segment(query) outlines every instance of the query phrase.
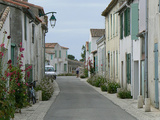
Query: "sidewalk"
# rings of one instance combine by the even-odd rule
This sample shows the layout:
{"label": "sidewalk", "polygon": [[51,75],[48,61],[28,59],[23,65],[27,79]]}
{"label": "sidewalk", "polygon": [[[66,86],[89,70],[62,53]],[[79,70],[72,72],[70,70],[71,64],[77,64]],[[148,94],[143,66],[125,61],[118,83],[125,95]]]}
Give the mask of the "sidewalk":
{"label": "sidewalk", "polygon": [[55,100],[57,95],[58,95],[60,90],[59,91],[58,85],[54,80],[54,93],[52,97],[49,101],[40,101],[37,103],[33,105],[32,106],[32,107],[23,108],[21,111],[21,115],[20,113],[16,113],[15,116],[16,117],[12,120],[43,120],[44,117],[51,105]]}
{"label": "sidewalk", "polygon": [[98,92],[110,100],[115,104],[119,106],[127,112],[139,120],[160,120],[160,111],[152,107],[151,108],[151,112],[145,112],[145,111],[144,107],[140,109],[137,108],[137,104],[138,102],[137,100],[129,99],[121,99],[117,97],[117,94],[110,94],[106,92],[102,92],[100,88],[95,87],[86,82],[87,79],[79,79],[82,81],[87,83],[85,84],[87,84],[93,88]]}

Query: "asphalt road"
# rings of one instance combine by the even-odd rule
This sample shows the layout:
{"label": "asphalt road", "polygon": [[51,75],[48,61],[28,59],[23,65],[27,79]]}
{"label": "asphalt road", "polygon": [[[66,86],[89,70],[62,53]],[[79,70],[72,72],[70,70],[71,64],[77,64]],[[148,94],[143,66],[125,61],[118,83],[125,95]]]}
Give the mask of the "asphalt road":
{"label": "asphalt road", "polygon": [[136,120],[136,119],[118,106],[114,104],[109,100],[107,98],[100,94],[91,87],[84,82],[81,81],[74,76],[75,77],[57,77],[56,82],[58,83],[60,90],[60,92],[55,101],[51,106],[46,115],[44,118],[44,120]]}

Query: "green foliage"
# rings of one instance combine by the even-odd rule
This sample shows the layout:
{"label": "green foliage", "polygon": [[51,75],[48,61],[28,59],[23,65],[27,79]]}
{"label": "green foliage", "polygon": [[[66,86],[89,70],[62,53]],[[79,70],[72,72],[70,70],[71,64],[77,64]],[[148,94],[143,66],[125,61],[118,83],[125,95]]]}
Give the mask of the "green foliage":
{"label": "green foliage", "polygon": [[120,90],[117,95],[119,98],[125,99],[128,98],[126,99],[131,99],[132,98],[131,93],[131,91],[129,91],[126,89],[120,89]]}
{"label": "green foliage", "polygon": [[48,100],[52,97],[54,90],[53,84],[50,80],[49,78],[44,78],[44,79],[40,81],[39,85],[37,85],[35,89],[36,91],[41,90],[42,90],[42,100],[44,101]]}
{"label": "green foliage", "polygon": [[82,49],[82,51],[81,55],[82,59],[79,61],[83,61],[81,62],[85,61],[86,52],[86,48],[83,44]]}
{"label": "green foliage", "polygon": [[66,73],[62,74],[57,75],[59,76],[76,76],[76,74],[69,73]]}
{"label": "green foliage", "polygon": [[68,59],[73,60],[75,60],[75,56],[71,55],[68,55]]}
{"label": "green foliage", "polygon": [[87,77],[83,76],[85,75],[81,75],[80,78],[82,78],[82,79]]}
{"label": "green foliage", "polygon": [[97,76],[95,75],[91,77],[86,81],[89,83],[94,86],[99,87],[105,83],[107,83],[107,82],[106,78],[102,76]]}
{"label": "green foliage", "polygon": [[88,69],[85,68],[84,71],[84,75],[87,79],[88,75]]}
{"label": "green foliage", "polygon": [[107,85],[106,84],[102,84],[101,87],[101,91],[107,91]]}
{"label": "green foliage", "polygon": [[120,84],[115,82],[110,82],[112,81],[108,82],[107,91],[110,93],[116,93],[117,92],[117,88],[120,88]]}

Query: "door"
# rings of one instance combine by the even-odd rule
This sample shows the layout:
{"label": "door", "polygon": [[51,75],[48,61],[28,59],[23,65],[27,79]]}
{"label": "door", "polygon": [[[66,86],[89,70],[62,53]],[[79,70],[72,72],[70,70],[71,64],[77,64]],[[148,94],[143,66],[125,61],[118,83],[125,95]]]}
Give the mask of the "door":
{"label": "door", "polygon": [[154,77],[155,83],[155,107],[158,108],[159,108],[159,94],[158,90],[159,92],[158,85],[158,80],[159,82],[158,77],[158,43],[155,43],[154,48],[154,53],[155,67],[155,79]]}

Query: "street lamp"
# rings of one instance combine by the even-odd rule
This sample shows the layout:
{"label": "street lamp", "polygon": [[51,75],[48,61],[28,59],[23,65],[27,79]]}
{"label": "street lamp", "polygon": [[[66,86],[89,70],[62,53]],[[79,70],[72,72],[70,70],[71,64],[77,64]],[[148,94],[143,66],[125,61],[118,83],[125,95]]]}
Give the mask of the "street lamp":
{"label": "street lamp", "polygon": [[49,20],[50,20],[50,24],[53,29],[56,23],[56,19],[54,15],[54,13],[57,13],[55,12],[49,12],[45,14],[41,14],[39,15],[40,17],[48,14],[52,14],[52,15]]}

